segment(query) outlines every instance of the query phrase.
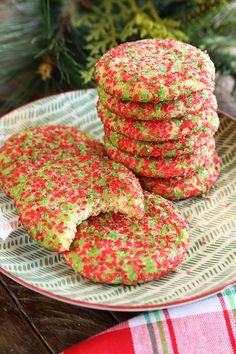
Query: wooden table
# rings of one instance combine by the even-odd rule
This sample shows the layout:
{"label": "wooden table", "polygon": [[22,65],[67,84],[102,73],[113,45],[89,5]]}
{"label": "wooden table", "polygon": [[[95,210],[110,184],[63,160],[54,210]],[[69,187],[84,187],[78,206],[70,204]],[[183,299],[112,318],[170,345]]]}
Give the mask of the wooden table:
{"label": "wooden table", "polygon": [[[138,313],[130,313],[114,312],[88,309],[54,300],[30,290],[18,284],[0,273],[0,354],[6,354],[10,353],[19,354],[33,354],[58,353],[69,347],[82,341],[120,322],[129,319]],[[223,109],[230,114],[236,116],[236,107],[234,99],[230,98],[225,85],[223,82],[224,90],[219,85],[218,92],[224,92],[217,97]]]}
{"label": "wooden table", "polygon": [[6,354],[10,353],[19,354],[35,354],[58,353],[69,347],[82,341],[122,321],[133,317],[136,313],[126,313],[105,311],[88,309],[54,300],[30,290],[16,283],[2,274],[0,274],[0,354]]}

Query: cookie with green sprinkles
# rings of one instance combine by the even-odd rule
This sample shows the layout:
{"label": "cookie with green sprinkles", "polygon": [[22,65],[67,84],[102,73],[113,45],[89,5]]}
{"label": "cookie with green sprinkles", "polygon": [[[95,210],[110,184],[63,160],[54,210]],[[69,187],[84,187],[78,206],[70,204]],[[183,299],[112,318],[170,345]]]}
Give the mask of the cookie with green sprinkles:
{"label": "cookie with green sprinkles", "polygon": [[148,39],[135,42],[128,42],[113,48],[103,55],[100,60],[96,63],[94,70],[94,78],[98,86],[109,94],[123,100],[139,102],[152,102],[156,103],[164,101],[176,100],[179,97],[207,89],[213,92],[214,88],[215,70],[214,65],[207,54],[194,46],[174,40],[167,40]]}
{"label": "cookie with green sprinkles", "polygon": [[103,144],[97,141],[89,134],[75,128],[64,126],[53,125],[49,126],[41,126],[23,129],[10,137],[0,149],[0,173],[4,170],[6,165],[15,161],[28,159],[35,160],[45,157],[52,159],[75,156],[87,155],[89,154],[94,155],[105,156],[105,153]]}
{"label": "cookie with green sprinkles", "polygon": [[160,158],[173,157],[194,153],[201,146],[207,143],[212,137],[211,132],[207,134],[201,131],[196,132],[192,135],[187,138],[178,140],[171,140],[164,142],[150,142],[137,140],[126,137],[126,136],[110,130],[105,126],[104,129],[105,132],[104,141],[109,140],[112,144],[114,146],[120,150],[126,152],[144,157],[156,157]]}
{"label": "cookie with green sprinkles", "polygon": [[76,237],[69,251],[63,254],[65,261],[77,273],[96,283],[117,284],[133,285],[150,281],[155,280],[170,273],[172,269],[178,266],[183,260],[186,254],[189,240],[186,223],[177,208],[170,202],[158,196],[145,192],[145,217],[139,221],[135,221],[126,216],[112,213],[108,213],[93,217],[82,223],[78,228]]}
{"label": "cookie with green sprinkles", "polygon": [[145,141],[158,141],[179,140],[191,135],[198,131],[207,132],[210,130],[212,135],[216,132],[219,126],[219,119],[217,113],[207,106],[202,110],[193,114],[187,114],[181,119],[175,119],[156,122],[148,121],[134,120],[123,118],[122,119],[118,116],[105,109],[101,104],[98,104],[98,113],[105,126],[109,129],[133,139]]}
{"label": "cookie with green sprinkles", "polygon": [[[104,91],[98,87],[99,99],[102,105],[108,110],[116,114],[124,117],[133,119],[138,120],[146,120],[159,121],[168,119],[179,118],[183,116],[184,114],[199,111],[207,100],[208,102],[210,97],[214,95],[211,91],[207,90],[200,91],[187,96],[185,95],[173,101],[165,101],[157,104],[141,102],[136,102],[120,100],[116,96],[112,96],[108,94]],[[217,102],[215,98],[211,99],[212,109],[217,110]]]}
{"label": "cookie with green sprinkles", "polygon": [[212,188],[216,182],[220,172],[220,160],[216,152],[213,159],[207,162],[206,165],[200,168],[192,175],[188,176],[171,178],[167,179],[161,178],[152,178],[140,176],[140,183],[144,189],[157,194],[168,199],[173,200],[178,200],[203,194]]}
{"label": "cookie with green sprinkles", "polygon": [[[5,184],[5,188],[7,188],[7,180],[13,170],[19,174],[22,168],[23,175],[26,171],[25,166],[36,169],[44,159],[51,161],[60,160],[61,158],[81,156],[91,154],[91,155],[106,156],[105,152],[104,145],[96,140],[89,134],[77,129],[71,127],[54,125],[56,126],[41,126],[23,129],[10,137],[0,149],[0,184]],[[30,161],[34,162],[32,165]]]}
{"label": "cookie with green sprinkles", "polygon": [[179,176],[184,176],[194,171],[204,165],[208,159],[211,159],[215,150],[215,141],[212,136],[207,143],[199,148],[194,154],[184,155],[179,157],[171,158],[163,158],[141,157],[137,155],[133,155],[122,151],[113,146],[107,138],[105,145],[108,156],[113,160],[117,162],[121,163],[127,167],[135,173],[142,176],[151,177],[167,178]]}
{"label": "cookie with green sprinkles", "polygon": [[102,212],[106,212],[111,211],[115,212],[126,213],[131,217],[142,218],[144,214],[144,199],[142,190],[138,180],[133,173],[123,166],[106,159],[88,155],[78,157],[64,158],[59,161],[49,161],[46,159],[41,159],[35,168],[34,162],[29,160],[26,165],[24,173],[18,173],[17,169],[13,170],[8,180],[8,187],[3,183],[3,190],[13,198],[21,221],[29,235],[42,246],[51,251],[61,252],[68,249],[75,236],[76,228],[82,221],[93,215],[97,215]]}

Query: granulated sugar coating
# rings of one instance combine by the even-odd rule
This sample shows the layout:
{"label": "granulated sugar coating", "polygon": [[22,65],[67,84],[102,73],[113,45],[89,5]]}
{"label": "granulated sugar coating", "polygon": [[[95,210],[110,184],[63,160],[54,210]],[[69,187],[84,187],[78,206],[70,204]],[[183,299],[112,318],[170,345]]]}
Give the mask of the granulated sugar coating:
{"label": "granulated sugar coating", "polygon": [[127,284],[132,285],[157,279],[162,276],[166,275],[183,261],[188,244],[189,237],[186,227],[186,223],[183,218],[173,204],[161,197],[145,192],[145,214],[144,218],[138,221],[134,220],[122,215],[111,213],[102,214],[96,217],[93,217],[82,223],[78,228],[76,237],[69,251],[64,253],[65,261],[71,266],[74,271],[95,282],[111,284]]}
{"label": "granulated sugar coating", "polygon": [[[128,213],[130,217],[142,218],[144,214],[144,210],[143,193],[137,178],[127,169],[123,166],[108,160],[89,155],[79,156],[81,157],[63,159],[55,162],[41,159],[39,164],[36,169],[34,163],[29,161],[26,167],[18,173],[17,167],[11,171],[11,176],[8,180],[8,189],[3,184],[3,190],[14,199],[20,219],[28,234],[42,246],[50,250],[60,252],[68,249],[75,235],[77,225],[90,216],[99,214],[101,212],[111,211],[123,213]],[[21,163],[20,168],[24,168]]]}
{"label": "granulated sugar coating", "polygon": [[86,155],[90,154],[93,155],[105,156],[104,145],[93,138],[90,134],[74,128],[65,126],[49,125],[51,126],[40,126],[32,128],[28,128],[21,130],[9,138],[6,142],[0,149],[0,176],[3,172],[6,176],[6,167],[15,162],[13,161],[28,160],[35,160],[46,157],[50,160],[61,159],[59,158]]}
{"label": "granulated sugar coating", "polygon": [[219,175],[220,171],[220,160],[217,154],[218,153],[214,153],[214,157],[206,163],[206,165],[200,168],[193,174],[189,176],[181,177],[169,178],[151,178],[139,176],[140,182],[143,188],[151,192],[155,193],[164,197],[171,200],[178,200],[202,194],[212,188],[216,181]]}
{"label": "granulated sugar coating", "polygon": [[199,49],[188,44],[173,40],[164,40],[148,39],[135,42],[129,42],[113,48],[103,55],[95,66],[94,73],[94,77],[99,87],[109,94],[116,96],[120,99],[138,102],[158,102],[174,100],[183,95],[189,95],[197,91],[201,91],[205,89],[214,90],[215,69],[213,64],[208,55]]}
{"label": "granulated sugar coating", "polygon": [[47,161],[59,161],[63,158],[68,158],[86,155],[106,156],[104,145],[94,139],[91,135],[72,127],[51,125],[52,126],[40,126],[32,128],[27,128],[20,131],[10,137],[0,149],[0,184],[4,184],[4,187],[7,192],[8,184],[14,182],[11,175],[13,173],[15,177],[27,173],[28,169],[36,169]]}
{"label": "granulated sugar coating", "polygon": [[116,96],[112,96],[108,94],[102,89],[98,88],[99,98],[102,105],[108,110],[116,114],[124,117],[133,119],[138,120],[145,120],[158,121],[176,118],[181,118],[184,114],[199,111],[205,103],[211,101],[212,103],[212,109],[217,110],[217,103],[215,99],[210,99],[213,95],[211,91],[207,90],[200,91],[187,96],[185,95],[173,101],[167,101],[155,104],[151,103],[138,102],[126,101],[118,99]]}
{"label": "granulated sugar coating", "polygon": [[157,158],[175,157],[184,155],[196,152],[201,146],[205,144],[211,139],[212,135],[210,131],[207,134],[200,130],[196,132],[190,136],[184,139],[175,140],[171,140],[163,142],[148,142],[129,138],[122,134],[119,134],[105,127],[104,126],[105,134],[105,141],[108,139],[112,144],[114,146],[120,150],[126,152],[144,157],[159,157]]}
{"label": "granulated sugar coating", "polygon": [[112,145],[108,139],[105,141],[105,145],[107,153],[110,158],[115,161],[123,164],[138,175],[150,177],[168,178],[178,176],[184,176],[192,172],[201,167],[205,164],[208,159],[211,159],[215,150],[215,142],[213,138],[210,138],[206,145],[201,146],[194,154],[192,154],[174,158],[154,158],[142,157],[121,151]]}
{"label": "granulated sugar coating", "polygon": [[104,145],[95,140],[87,134],[74,128],[59,126],[45,126],[25,129],[9,138],[0,150],[0,160],[1,164],[0,177],[2,188],[7,195],[14,199],[21,220],[29,235],[47,249],[59,252],[68,249],[76,230],[76,225],[91,215],[96,215],[100,212],[110,211],[127,213],[132,217],[142,218],[144,212],[143,193],[138,180],[133,173],[123,166],[110,161],[105,155]]}
{"label": "granulated sugar coating", "polygon": [[123,118],[112,113],[99,104],[98,105],[98,113],[105,126],[111,130],[124,135],[133,139],[148,141],[165,141],[182,139],[195,133],[195,132],[200,130],[204,132],[205,129],[213,134],[216,132],[219,126],[219,118],[216,112],[207,106],[199,112],[195,112],[195,114],[187,114],[181,119],[174,119],[157,122],[134,120]]}

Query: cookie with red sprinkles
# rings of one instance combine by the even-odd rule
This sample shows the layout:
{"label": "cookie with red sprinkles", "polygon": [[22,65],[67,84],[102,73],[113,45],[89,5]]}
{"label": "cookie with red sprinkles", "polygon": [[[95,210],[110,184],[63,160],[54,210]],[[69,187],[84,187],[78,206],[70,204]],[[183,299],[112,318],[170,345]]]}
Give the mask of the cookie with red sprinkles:
{"label": "cookie with red sprinkles", "polygon": [[[45,160],[50,161],[60,160],[61,158],[81,156],[90,154],[93,155],[104,156],[106,155],[104,145],[96,140],[89,134],[77,129],[71,127],[54,125],[56,126],[40,126],[32,128],[27,128],[20,131],[10,137],[0,149],[0,185],[4,184],[6,191],[7,189],[8,183],[12,184],[11,174],[18,175],[27,173],[27,169],[37,169]],[[10,179],[8,182],[8,175]]]}
{"label": "cookie with red sprinkles", "polygon": [[110,284],[122,284],[133,285],[157,279],[170,273],[172,269],[179,265],[183,260],[186,254],[189,240],[186,223],[177,208],[171,203],[161,197],[145,192],[145,215],[141,220],[137,221],[133,220],[126,216],[112,213],[102,214],[96,217],[92,217],[81,224],[78,228],[76,237],[69,251],[63,253],[66,263],[70,265],[74,271],[94,282]]}
{"label": "cookie with red sprinkles", "polygon": [[0,161],[1,171],[5,169],[5,166],[16,161],[29,159],[34,160],[45,157],[52,160],[70,156],[93,155],[105,156],[105,153],[103,144],[95,140],[90,134],[74,128],[65,126],[52,125],[50,126],[40,126],[32,128],[27,128],[20,131],[10,137],[0,149]]}
{"label": "cookie with red sprinkles", "polygon": [[[157,104],[141,102],[136,102],[120,100],[116,96],[112,96],[108,94],[104,91],[98,87],[99,98],[102,105],[108,110],[116,114],[124,117],[133,119],[138,120],[147,120],[158,121],[182,117],[184,114],[199,111],[202,107],[206,101],[209,101],[209,97],[213,95],[212,91],[206,90],[200,91],[187,96],[185,95],[173,101],[165,101]],[[217,103],[215,99],[211,100],[212,104],[212,109],[217,110]]]}
{"label": "cookie with red sprinkles", "polygon": [[[12,171],[8,181],[8,188],[6,192],[13,197],[20,219],[28,234],[42,246],[51,251],[61,252],[68,249],[75,235],[77,225],[92,215],[97,215],[102,212],[112,211],[115,212],[126,213],[131,217],[142,218],[144,214],[144,199],[142,190],[138,180],[133,173],[121,165],[106,159],[88,155],[78,157],[64,158],[59,161],[53,161],[41,160],[40,165],[35,168],[33,161],[28,161],[27,171],[18,175],[17,170]],[[5,192],[5,185],[3,185],[3,189]],[[30,162],[33,167],[30,169]]]}
{"label": "cookie with red sprinkles", "polygon": [[200,168],[193,174],[189,176],[170,178],[151,178],[140,176],[140,183],[144,189],[157,194],[168,199],[173,200],[178,200],[200,195],[211,189],[215,184],[220,172],[220,160],[216,152],[213,159],[207,162],[206,165]]}
{"label": "cookie with red sprinkles", "polygon": [[107,139],[117,148],[122,151],[141,156],[146,157],[159,157],[163,158],[170,157],[175,157],[192,153],[199,149],[199,147],[207,143],[212,136],[210,132],[206,134],[200,130],[187,138],[183,139],[175,140],[171,140],[164,142],[151,142],[143,141],[132,139],[116,132],[110,130],[104,126],[105,135],[104,140],[106,141]]}
{"label": "cookie with red sprinkles", "polygon": [[107,110],[100,104],[98,104],[98,113],[105,126],[111,130],[124,135],[133,139],[147,141],[160,141],[177,140],[182,139],[195,133],[196,132],[201,130],[202,132],[210,130],[213,135],[216,132],[219,126],[219,119],[217,113],[207,106],[202,110],[193,114],[187,114],[181,119],[174,119],[157,122],[136,120],[122,118]]}
{"label": "cookie with red sprinkles", "polygon": [[215,141],[212,136],[207,143],[199,148],[195,153],[178,157],[172,158],[160,158],[142,157],[121,151],[112,145],[108,138],[105,142],[105,145],[108,156],[113,160],[117,162],[121,163],[137,174],[148,177],[152,177],[167,178],[179,176],[184,176],[194,171],[204,165],[208,159],[211,159],[215,150]]}
{"label": "cookie with red sprinkles", "polygon": [[98,86],[111,95],[115,96],[119,99],[138,102],[152,102],[156,103],[164,101],[176,100],[179,96],[190,95],[194,92],[201,91],[205,89],[214,90],[215,69],[213,63],[207,53],[191,45],[174,40],[167,40],[147,39],[134,42],[128,42],[113,48],[103,55],[100,60],[96,63],[94,71],[94,77]]}

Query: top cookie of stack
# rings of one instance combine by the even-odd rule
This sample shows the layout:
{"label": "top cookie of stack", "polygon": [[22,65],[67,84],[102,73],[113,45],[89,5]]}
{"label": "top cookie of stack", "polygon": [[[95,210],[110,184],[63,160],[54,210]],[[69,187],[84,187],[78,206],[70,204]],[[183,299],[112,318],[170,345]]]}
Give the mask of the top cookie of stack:
{"label": "top cookie of stack", "polygon": [[[97,83],[99,92],[98,113],[104,124],[106,149],[110,158],[124,164],[140,176],[140,180],[144,188],[157,193],[170,199],[180,199],[205,192],[214,184],[219,172],[219,160],[215,152],[214,134],[218,128],[217,103],[213,93],[215,85],[215,70],[214,65],[206,53],[188,44],[172,40],[161,40],[149,39],[119,45],[106,53],[95,66],[94,77]],[[184,185],[184,191],[180,190]]]}
{"label": "top cookie of stack", "polygon": [[184,95],[184,96],[207,89],[214,90],[215,69],[213,64],[208,55],[200,50],[188,44],[172,40],[152,40],[148,39],[135,42],[129,42],[118,46],[110,50],[100,59],[95,68],[94,77],[99,87],[109,94],[123,100],[139,102],[151,102],[155,103],[174,100]]}

